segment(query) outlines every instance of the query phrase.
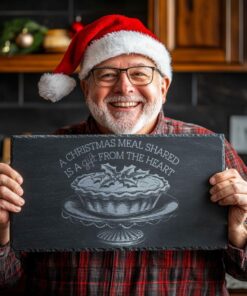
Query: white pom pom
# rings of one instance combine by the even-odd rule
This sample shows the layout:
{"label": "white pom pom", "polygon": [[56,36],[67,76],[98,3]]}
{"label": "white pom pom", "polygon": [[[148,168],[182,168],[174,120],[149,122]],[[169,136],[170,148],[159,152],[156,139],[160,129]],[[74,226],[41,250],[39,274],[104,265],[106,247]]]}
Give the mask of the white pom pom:
{"label": "white pom pom", "polygon": [[47,73],[42,75],[40,80],[38,84],[39,91],[39,95],[45,99],[54,102],[56,102],[60,100],[65,96],[66,96],[75,88],[76,84],[76,80],[67,75],[63,74],[51,74]]}

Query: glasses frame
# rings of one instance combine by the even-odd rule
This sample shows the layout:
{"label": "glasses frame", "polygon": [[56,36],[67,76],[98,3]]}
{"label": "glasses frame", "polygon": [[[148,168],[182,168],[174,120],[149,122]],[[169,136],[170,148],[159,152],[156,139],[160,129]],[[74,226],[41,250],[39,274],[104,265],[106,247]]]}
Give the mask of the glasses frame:
{"label": "glasses frame", "polygon": [[[120,78],[120,74],[125,71],[128,78],[128,79],[132,85],[137,86],[145,86],[150,84],[153,82],[154,72],[154,71],[158,72],[161,76],[161,77],[165,77],[164,76],[160,70],[156,67],[152,66],[132,66],[130,67],[125,68],[107,67],[96,67],[91,69],[89,75],[92,74],[94,81],[97,86],[108,86],[110,87],[114,85],[118,82]],[[143,68],[143,67],[152,69],[152,76],[151,81],[145,84],[136,84],[132,82],[129,76],[128,71],[129,69],[138,68]],[[108,85],[102,85],[99,83],[97,83],[97,79],[95,77],[95,73],[94,75],[95,70],[99,70],[102,69],[108,69],[117,70],[118,72],[118,76],[117,80],[113,83]]]}

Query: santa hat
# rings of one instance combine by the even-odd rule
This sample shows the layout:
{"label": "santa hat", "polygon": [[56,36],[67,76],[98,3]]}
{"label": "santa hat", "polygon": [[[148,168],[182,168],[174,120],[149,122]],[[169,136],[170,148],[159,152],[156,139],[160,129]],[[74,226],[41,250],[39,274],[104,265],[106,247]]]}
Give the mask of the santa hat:
{"label": "santa hat", "polygon": [[91,69],[105,60],[124,54],[140,54],[149,58],[154,62],[159,70],[171,80],[172,75],[171,64],[171,59],[169,54],[165,47],[150,30],[149,30],[137,19],[119,15],[108,15],[101,18],[86,26],[74,36],[63,58],[52,74],[43,74],[38,84],[40,97],[55,102],[59,100],[70,93],[76,85],[75,79],[70,77],[80,64],[79,79],[84,79],[89,73]]}

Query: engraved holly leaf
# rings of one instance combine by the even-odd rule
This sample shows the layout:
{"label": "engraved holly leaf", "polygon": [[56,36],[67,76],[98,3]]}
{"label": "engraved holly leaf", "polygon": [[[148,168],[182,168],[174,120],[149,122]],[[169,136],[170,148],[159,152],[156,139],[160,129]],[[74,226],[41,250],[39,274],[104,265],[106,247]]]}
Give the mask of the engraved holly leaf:
{"label": "engraved holly leaf", "polygon": [[104,173],[97,173],[94,178],[95,183],[96,182],[100,182],[100,186],[104,187],[108,187],[113,184],[117,181],[123,184],[124,186],[129,187],[136,187],[138,179],[142,178],[148,175],[150,171],[144,171],[140,169],[136,171],[136,166],[132,165],[128,166],[124,166],[124,167],[121,171],[117,172],[116,167],[114,167],[107,163],[108,164],[102,164],[101,167],[104,171]]}
{"label": "engraved holly leaf", "polygon": [[95,173],[95,175],[93,177],[93,181],[96,183],[101,182],[105,175],[105,174],[101,172],[99,173]]}
{"label": "engraved holly leaf", "polygon": [[109,175],[105,175],[102,179],[100,185],[102,187],[108,187],[114,184],[115,183],[115,179],[111,178]]}
{"label": "engraved holly leaf", "polygon": [[117,170],[116,172],[116,167],[114,167],[109,164],[102,164],[101,167],[105,172],[103,173],[101,173],[100,186],[103,187],[108,187],[113,184],[114,184],[116,180]]}
{"label": "engraved holly leaf", "polygon": [[123,170],[119,172],[120,178],[124,178],[122,179],[126,178],[131,177],[134,175],[135,167],[136,166],[132,165],[128,167],[124,166]]}
{"label": "engraved holly leaf", "polygon": [[124,179],[120,181],[122,182],[124,186],[131,187],[137,187],[137,181],[133,179],[134,180],[128,179]]}
{"label": "engraved holly leaf", "polygon": [[127,166],[129,167],[124,166],[123,170],[119,172],[118,179],[124,186],[131,187],[136,187],[137,185],[137,183],[134,178],[135,172],[135,168],[137,168],[133,165]]}
{"label": "engraved holly leaf", "polygon": [[135,172],[135,178],[138,179],[143,178],[149,175],[149,171],[146,171],[139,169]]}
{"label": "engraved holly leaf", "polygon": [[106,174],[108,174],[113,177],[117,174],[117,172],[116,167],[114,167],[107,163],[108,164],[103,164],[101,165],[101,169],[102,169],[104,170]]}

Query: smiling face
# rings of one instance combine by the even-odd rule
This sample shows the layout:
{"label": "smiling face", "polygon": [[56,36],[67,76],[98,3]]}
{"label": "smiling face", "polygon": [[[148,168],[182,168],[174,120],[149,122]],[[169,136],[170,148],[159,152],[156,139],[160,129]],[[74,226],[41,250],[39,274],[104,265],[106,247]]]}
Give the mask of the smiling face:
{"label": "smiling face", "polygon": [[[143,134],[151,132],[155,125],[159,113],[166,98],[166,94],[169,86],[169,81],[167,77],[162,78],[158,72],[154,70],[153,82],[144,86],[140,86],[132,85],[127,76],[126,72],[121,72],[119,80],[112,86],[100,86],[96,85],[92,74],[87,80],[82,80],[81,83],[82,89],[86,98],[86,102],[92,115],[95,119],[101,132],[105,133],[126,134]],[[96,66],[99,67],[104,67],[125,68],[137,66],[150,66],[154,67],[155,65],[151,60],[143,56],[134,54],[132,55],[122,55],[107,60]]]}

